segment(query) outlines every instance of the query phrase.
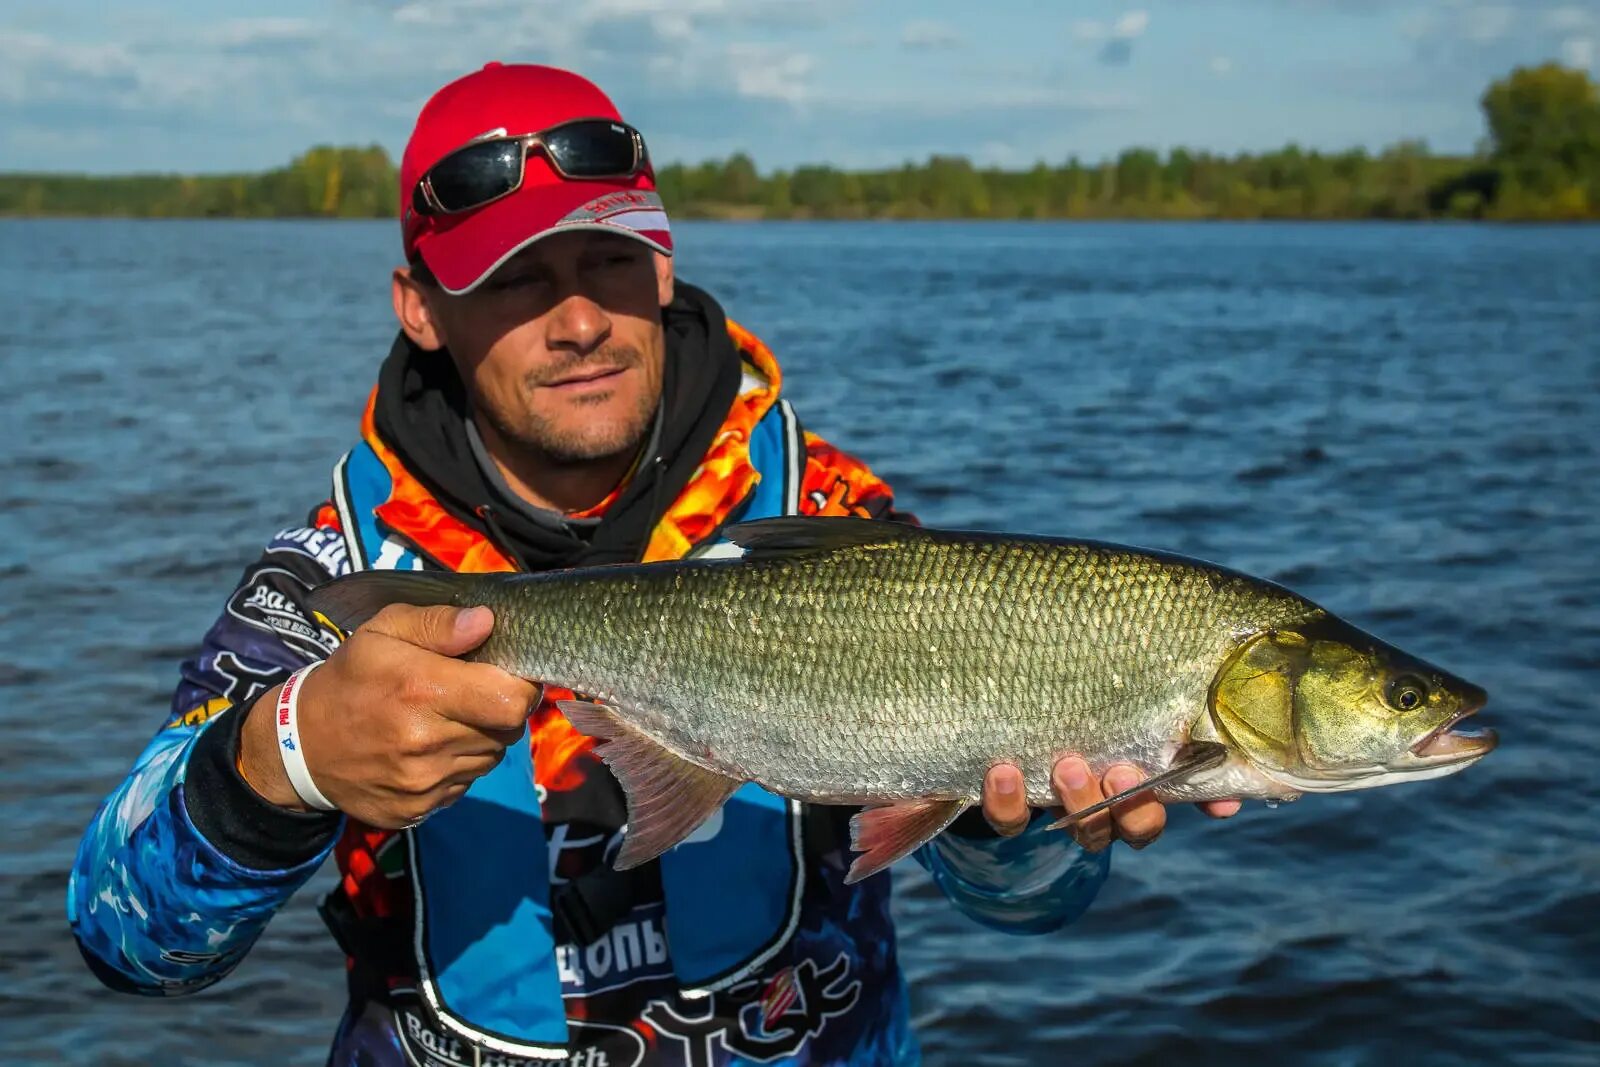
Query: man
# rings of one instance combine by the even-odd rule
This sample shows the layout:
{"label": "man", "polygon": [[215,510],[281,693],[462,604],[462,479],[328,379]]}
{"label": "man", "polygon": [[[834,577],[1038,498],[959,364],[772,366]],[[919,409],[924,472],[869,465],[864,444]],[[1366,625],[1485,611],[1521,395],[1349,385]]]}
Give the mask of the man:
{"label": "man", "polygon": [[[304,606],[311,587],[354,569],[505,571],[678,558],[713,548],[726,522],[780,514],[893,516],[891,491],[863,465],[798,427],[772,354],[704,293],[673,278],[670,233],[642,140],[593,84],[551,67],[491,65],[442,89],[423,109],[402,160],[402,223],[407,263],[391,280],[400,333],[368,402],[359,443],[336,467],[331,499],[269,542],[182,673],[171,718],[96,816],[80,848],[69,891],[69,916],[88,962],[108,985],[149,994],[185,993],[217,981],[239,962],[274,913],[332,852],[343,877],[322,910],[349,958],[350,1002],[329,1063],[913,1063],[916,1057],[888,913],[888,875],[845,886],[844,811],[789,804],[747,785],[720,816],[658,860],[627,873],[611,869],[626,811],[618,785],[553,703],[566,696],[459,657],[484,640],[495,623],[488,609],[390,607],[344,641]],[[1066,835],[1047,833],[1027,809],[1017,768],[997,766],[986,779],[982,819],[962,820],[918,854],[940,888],[969,916],[1008,930],[1051,931],[1078,916],[1104,880],[1114,833],[1138,847],[1160,834],[1165,814],[1154,800],[1134,800]],[[1082,760],[1067,758],[1054,773],[1062,806],[1076,810],[1139,780],[1127,766],[1094,780]]]}

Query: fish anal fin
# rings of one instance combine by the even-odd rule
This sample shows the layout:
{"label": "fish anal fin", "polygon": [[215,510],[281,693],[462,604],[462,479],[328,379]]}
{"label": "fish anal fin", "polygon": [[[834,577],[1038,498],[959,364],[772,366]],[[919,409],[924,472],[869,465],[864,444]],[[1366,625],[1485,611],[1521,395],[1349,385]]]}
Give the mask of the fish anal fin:
{"label": "fish anal fin", "polygon": [[555,702],[557,707],[580,733],[599,739],[608,739],[628,730],[615,708],[581,700],[560,700]]}
{"label": "fish anal fin", "polygon": [[1049,825],[1047,829],[1065,828],[1131,798],[1220,765],[1228,756],[1227,745],[1211,741],[1191,741],[1180,749],[1170,767],[1165,771],[1142,781],[1137,785],[1078,811],[1070,813]]}
{"label": "fish anal fin", "polygon": [[701,767],[678,756],[631,725],[615,708],[578,701],[560,701],[557,705],[577,730],[604,740],[593,750],[612,770],[627,798],[627,828],[613,867],[621,871],[649,862],[683,840],[719,809],[741,783],[733,778]]}
{"label": "fish anal fin", "polygon": [[932,798],[918,798],[866,809],[855,815],[851,821],[851,848],[858,854],[845,878],[845,884],[853,884],[881,870],[910,853],[949,826],[972,802],[966,799],[948,800]]}

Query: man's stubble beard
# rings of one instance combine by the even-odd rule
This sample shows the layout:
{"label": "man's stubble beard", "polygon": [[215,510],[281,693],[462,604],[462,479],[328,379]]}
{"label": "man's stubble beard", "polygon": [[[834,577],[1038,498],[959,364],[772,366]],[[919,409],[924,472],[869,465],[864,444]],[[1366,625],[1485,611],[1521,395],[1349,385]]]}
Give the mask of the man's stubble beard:
{"label": "man's stubble beard", "polygon": [[[493,412],[485,412],[503,439],[545,463],[560,467],[576,467],[625,455],[631,458],[642,446],[652,424],[660,399],[659,376],[655,390],[643,389],[633,410],[606,418],[603,422],[579,419],[571,425],[572,411],[562,420],[549,419],[532,410],[525,409],[513,425]],[[532,396],[541,385],[561,378],[583,364],[600,364],[643,373],[646,366],[646,356],[633,346],[615,345],[524,377],[525,396]],[[576,406],[579,417],[584,406],[602,406],[612,398],[608,395],[580,400]]]}

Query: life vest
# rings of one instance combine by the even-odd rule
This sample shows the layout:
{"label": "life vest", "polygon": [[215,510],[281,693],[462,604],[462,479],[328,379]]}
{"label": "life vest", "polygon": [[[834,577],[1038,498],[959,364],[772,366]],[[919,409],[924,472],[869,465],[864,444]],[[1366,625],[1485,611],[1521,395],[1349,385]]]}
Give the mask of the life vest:
{"label": "life vest", "polygon": [[[412,951],[422,1008],[443,1031],[492,1056],[553,1060],[567,1057],[568,1032],[557,965],[545,838],[532,750],[526,733],[494,770],[475,781],[462,798],[404,834],[413,906]],[[747,979],[786,945],[798,922],[806,877],[806,831],[801,806],[748,783],[735,792],[718,816],[659,859],[671,961],[685,998],[703,997]],[[807,444],[788,403],[777,399],[777,366],[759,342],[730,322],[730,334],[766,377],[744,392],[697,474],[653,531],[646,561],[726,552],[711,534],[726,522],[798,514]],[[465,572],[513,569],[494,544],[448,514],[404,473],[373,431],[370,404],[364,441],[340,460],[334,475],[334,503],[353,569],[421,570],[432,562]],[[738,501],[730,508],[705,505],[714,498]]]}

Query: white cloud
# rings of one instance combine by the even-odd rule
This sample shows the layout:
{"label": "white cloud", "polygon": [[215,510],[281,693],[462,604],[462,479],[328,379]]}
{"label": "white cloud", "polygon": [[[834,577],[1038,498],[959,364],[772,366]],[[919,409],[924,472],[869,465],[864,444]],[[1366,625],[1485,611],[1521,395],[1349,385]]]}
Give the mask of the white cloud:
{"label": "white cloud", "polygon": [[106,108],[127,109],[141,91],[141,67],[123,44],[65,43],[41,34],[0,28],[0,100],[14,104],[75,100],[89,102],[102,101]]}
{"label": "white cloud", "polygon": [[1118,66],[1128,64],[1131,60],[1134,42],[1145,33],[1150,21],[1148,13],[1141,9],[1125,13],[1110,23],[1093,20],[1078,20],[1071,28],[1071,34],[1077,40],[1099,44],[1098,59],[1102,64]]}
{"label": "white cloud", "polygon": [[1113,40],[1130,41],[1143,35],[1150,23],[1148,12],[1141,10],[1134,10],[1126,13],[1111,23],[1095,20],[1078,20],[1071,26],[1071,34],[1075,39],[1090,42]]}
{"label": "white cloud", "polygon": [[268,45],[305,43],[315,39],[318,29],[310,20],[290,17],[261,17],[230,20],[209,28],[200,35],[200,40],[206,44],[226,49],[245,49]]}
{"label": "white cloud", "polygon": [[962,43],[962,36],[957,30],[947,24],[928,20],[915,20],[906,24],[902,29],[901,42],[907,48],[919,50],[935,50],[953,47]]}
{"label": "white cloud", "polygon": [[925,94],[904,91],[872,94],[814,95],[811,100],[818,105],[869,113],[892,113],[929,118],[955,118],[961,116],[983,115],[991,119],[995,113],[1009,111],[1034,111],[1060,114],[1126,112],[1140,107],[1140,97],[1126,92],[1089,90],[1074,91],[1044,87],[1019,87],[989,89],[963,95],[959,101],[931,99]]}
{"label": "white cloud", "polygon": [[727,46],[725,54],[734,89],[739,96],[759,100],[775,100],[794,105],[802,104],[812,93],[806,80],[816,64],[814,56],[778,46],[752,43],[734,43]]}
{"label": "white cloud", "polygon": [[1135,10],[1122,15],[1111,28],[1111,37],[1122,39],[1131,39],[1141,36],[1147,28],[1149,23],[1149,17],[1147,12],[1142,10]]}
{"label": "white cloud", "polygon": [[1462,15],[1462,32],[1470,40],[1481,43],[1496,41],[1504,37],[1513,25],[1515,13],[1511,7],[1503,5],[1482,5],[1467,9]]}
{"label": "white cloud", "polygon": [[1586,29],[1600,21],[1600,17],[1595,12],[1574,6],[1563,6],[1550,10],[1545,17],[1545,24],[1551,29],[1559,32],[1578,31]]}
{"label": "white cloud", "polygon": [[1431,10],[1413,12],[1400,21],[1401,32],[1413,42],[1413,53],[1423,92],[1470,76],[1482,83],[1503,76],[1513,68],[1555,60],[1582,68],[1594,67],[1596,45],[1600,40],[1600,7],[1553,0],[1507,0],[1489,3],[1478,0],[1436,0]]}

